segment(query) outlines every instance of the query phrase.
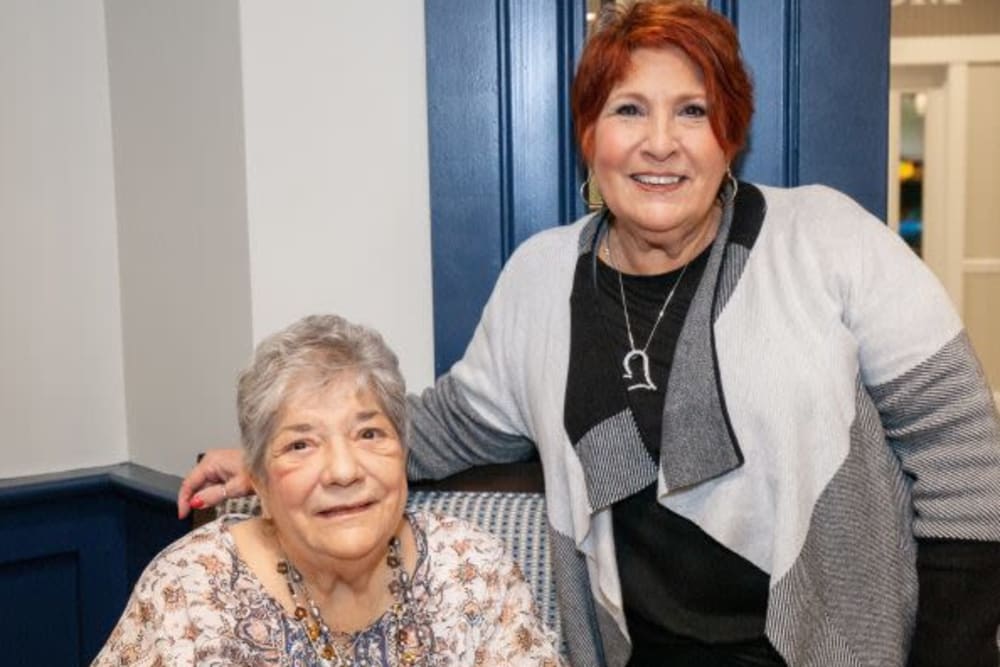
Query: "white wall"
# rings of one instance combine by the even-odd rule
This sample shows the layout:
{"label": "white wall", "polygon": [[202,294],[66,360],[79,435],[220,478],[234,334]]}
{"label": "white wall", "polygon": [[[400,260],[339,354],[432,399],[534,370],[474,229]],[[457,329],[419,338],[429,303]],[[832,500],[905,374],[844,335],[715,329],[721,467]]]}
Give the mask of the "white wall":
{"label": "white wall", "polygon": [[260,0],[246,0],[240,4],[254,341],[310,312],[334,312],[380,329],[399,355],[410,389],[419,390],[433,381],[432,317],[423,2],[388,0],[377,3],[299,0],[291,4]]}
{"label": "white wall", "polygon": [[237,441],[234,389],[236,374],[251,352],[249,269],[244,172],[239,22],[237,0],[105,0],[113,125],[129,449],[131,461],[162,471],[181,473],[188,469],[201,449]]}
{"label": "white wall", "polygon": [[307,313],[333,311],[380,328],[399,355],[410,387],[418,390],[433,379],[430,243],[422,2],[357,3],[171,0],[6,0],[0,4],[0,418],[7,429],[0,478],[114,463],[128,459],[172,474],[185,473],[199,449],[235,442],[235,375],[259,338]]}
{"label": "white wall", "polygon": [[8,0],[0,4],[0,424],[4,424],[0,478],[112,463],[126,459],[126,437],[109,103],[103,6],[100,0]]}

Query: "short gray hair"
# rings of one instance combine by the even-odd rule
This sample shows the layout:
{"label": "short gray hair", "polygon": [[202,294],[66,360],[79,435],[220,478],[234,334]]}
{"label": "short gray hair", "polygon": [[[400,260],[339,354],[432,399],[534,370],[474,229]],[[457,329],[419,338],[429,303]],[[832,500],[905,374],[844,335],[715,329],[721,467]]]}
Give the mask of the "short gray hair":
{"label": "short gray hair", "polygon": [[337,315],[311,315],[264,339],[257,346],[249,365],[239,374],[237,394],[237,409],[245,460],[250,472],[260,479],[265,479],[264,459],[268,443],[273,436],[281,408],[290,395],[291,390],[304,380],[315,384],[317,389],[325,386],[345,372],[356,372],[359,383],[371,390],[398,434],[402,445],[406,447],[408,431],[405,382],[399,369],[398,359],[377,331],[361,325],[354,324]]}

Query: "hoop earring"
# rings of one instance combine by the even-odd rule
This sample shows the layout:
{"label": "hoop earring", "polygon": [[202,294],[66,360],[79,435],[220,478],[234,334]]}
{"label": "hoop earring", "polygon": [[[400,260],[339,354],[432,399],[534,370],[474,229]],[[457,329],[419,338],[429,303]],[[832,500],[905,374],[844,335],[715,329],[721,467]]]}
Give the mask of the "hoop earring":
{"label": "hoop earring", "polygon": [[726,176],[728,188],[724,187],[720,192],[720,199],[724,205],[729,205],[733,203],[736,197],[738,189],[738,182],[732,173],[731,168],[727,166]]}
{"label": "hoop earring", "polygon": [[592,182],[593,174],[588,169],[588,177],[581,185],[579,189],[580,196],[589,211],[597,211],[604,207],[603,199],[598,191],[592,190],[594,186]]}

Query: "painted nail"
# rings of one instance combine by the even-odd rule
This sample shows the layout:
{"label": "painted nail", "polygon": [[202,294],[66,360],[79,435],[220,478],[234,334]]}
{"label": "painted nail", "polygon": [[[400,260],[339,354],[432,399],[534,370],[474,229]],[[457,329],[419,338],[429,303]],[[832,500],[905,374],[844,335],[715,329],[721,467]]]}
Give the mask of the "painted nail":
{"label": "painted nail", "polygon": [[190,502],[190,506],[195,509],[202,509],[205,503],[203,499],[199,497],[194,497]]}

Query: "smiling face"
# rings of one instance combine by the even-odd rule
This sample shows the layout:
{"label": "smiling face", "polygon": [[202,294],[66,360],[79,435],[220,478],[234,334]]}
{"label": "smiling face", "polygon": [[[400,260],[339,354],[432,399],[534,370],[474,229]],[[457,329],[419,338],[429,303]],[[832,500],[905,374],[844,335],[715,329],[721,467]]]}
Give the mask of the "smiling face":
{"label": "smiling face", "polygon": [[397,432],[372,392],[349,371],[321,388],[304,382],[293,387],[282,406],[273,435],[268,442],[264,461],[265,479],[257,482],[258,493],[273,522],[283,548],[295,564],[323,565],[335,561],[350,563],[366,560],[377,562],[383,558],[390,538],[400,527],[407,495],[404,449]]}
{"label": "smiling face", "polygon": [[631,68],[625,78],[613,87],[594,126],[592,170],[603,198],[611,211],[621,232],[650,244],[665,245],[694,234],[714,220],[713,211],[720,185],[727,169],[727,158],[711,128],[706,91],[700,71],[680,49],[668,47],[660,49],[638,49],[632,53]]}

